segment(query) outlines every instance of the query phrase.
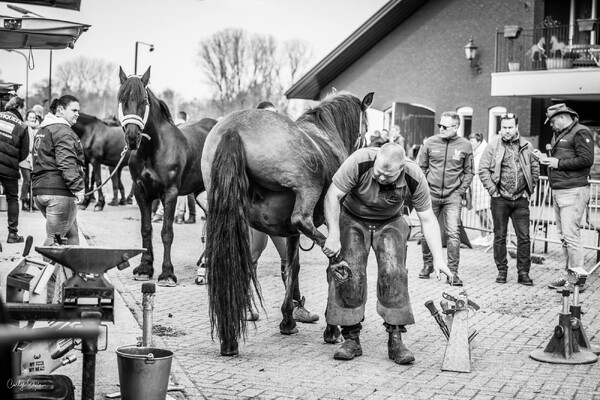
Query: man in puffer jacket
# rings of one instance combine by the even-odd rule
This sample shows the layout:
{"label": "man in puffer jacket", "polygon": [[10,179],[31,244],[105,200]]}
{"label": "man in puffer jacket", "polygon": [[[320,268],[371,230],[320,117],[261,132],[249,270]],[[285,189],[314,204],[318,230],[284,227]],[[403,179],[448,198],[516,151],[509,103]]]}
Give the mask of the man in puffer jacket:
{"label": "man in puffer jacket", "polygon": [[[44,245],[62,244],[79,245],[79,234],[76,217],[77,213],[77,204],[83,200],[84,188],[84,156],[81,142],[71,127],[76,121],[79,114],[79,101],[74,96],[64,95],[55,104],[51,105],[51,113],[47,114],[34,140],[33,153],[33,172],[32,177],[33,193],[36,204],[46,219],[46,238]],[[56,115],[52,112],[54,105]]]}
{"label": "man in puffer jacket", "polygon": [[[471,184],[474,175],[472,146],[468,140],[457,135],[460,119],[459,115],[453,112],[443,112],[438,126],[441,133],[428,139],[423,146],[420,157],[419,165],[425,174],[429,185],[433,211],[437,218],[443,212],[445,219],[447,237],[447,247],[448,267],[453,273],[453,278],[448,277],[446,282],[453,286],[462,286],[463,282],[458,276],[458,271],[460,256],[460,223],[462,204],[462,198]],[[422,240],[424,266],[418,277],[422,279],[428,279],[433,270],[433,258],[426,240]]]}
{"label": "man in puffer jacket", "polygon": [[7,243],[19,243],[24,241],[23,236],[18,236],[18,224],[19,210],[18,195],[19,163],[27,158],[29,151],[29,137],[26,126],[23,121],[23,117],[25,109],[24,99],[15,96],[10,99],[5,108],[6,111],[0,113],[0,182],[4,190],[8,207],[8,233]]}

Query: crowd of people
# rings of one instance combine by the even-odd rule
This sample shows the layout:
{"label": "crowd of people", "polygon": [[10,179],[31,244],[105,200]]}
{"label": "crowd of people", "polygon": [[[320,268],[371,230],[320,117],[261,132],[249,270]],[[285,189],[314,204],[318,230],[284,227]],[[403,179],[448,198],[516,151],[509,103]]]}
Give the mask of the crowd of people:
{"label": "crowd of people", "polygon": [[[506,284],[508,279],[507,239],[508,221],[512,221],[517,241],[517,283],[527,286],[534,285],[531,277],[530,200],[537,186],[541,165],[546,166],[552,194],[557,228],[568,266],[584,268],[581,236],[582,218],[590,199],[589,173],[594,161],[594,142],[591,129],[579,123],[578,114],[563,103],[547,108],[546,121],[554,132],[548,153],[540,152],[521,136],[516,113],[501,114],[499,137],[487,143],[481,133],[474,133],[467,139],[459,135],[460,117],[454,111],[443,112],[438,123],[439,132],[423,143],[416,163],[406,155],[404,138],[397,125],[372,135],[370,147],[359,149],[348,157],[335,174],[325,196],[324,211],[329,233],[322,250],[329,258],[342,257],[351,271],[347,280],[328,279],[329,289],[325,316],[328,324],[340,326],[344,342],[334,353],[335,359],[350,360],[363,354],[360,339],[367,295],[367,257],[372,248],[376,256],[378,269],[377,294],[377,312],[382,317],[388,336],[388,356],[398,364],[411,364],[416,358],[402,340],[402,335],[414,321],[408,290],[408,270],[405,264],[409,227],[403,215],[408,207],[414,209],[421,223],[423,267],[418,278],[428,279],[433,272],[440,279],[443,272],[449,285],[462,287],[463,281],[459,276],[461,211],[469,192],[478,194],[470,201],[485,230],[493,228],[493,255],[498,273],[495,283]],[[14,96],[0,114],[0,178],[8,206],[8,243],[23,243],[23,237],[18,234],[19,198],[18,181],[22,175],[21,210],[39,209],[46,220],[46,237],[43,245],[78,244],[77,205],[84,196],[84,156],[80,141],[71,127],[77,121],[80,105],[77,97],[65,95],[53,102],[43,120],[39,110],[25,110],[24,99]],[[177,223],[195,223],[195,197],[182,196]],[[304,322],[315,322],[319,316],[307,311],[299,294],[294,296],[294,318]],[[252,261],[256,263],[267,243],[267,234],[252,232]],[[286,262],[285,242],[283,238],[271,237],[281,256],[282,269]],[[548,285],[553,289],[564,289],[570,285],[564,276]],[[265,102],[256,107],[266,112],[278,112],[271,103]],[[442,233],[447,236],[447,253],[445,262],[442,246]],[[178,123],[185,123],[187,115],[180,113]],[[188,219],[184,220],[185,205],[189,205]],[[438,220],[443,221],[443,233]]]}
{"label": "crowd of people", "polygon": [[[408,271],[405,265],[408,233],[408,227],[402,215],[408,205],[414,208],[421,223],[423,264],[418,278],[427,279],[433,271],[440,279],[440,272],[445,273],[447,285],[462,286],[463,282],[458,275],[461,242],[459,229],[462,209],[467,192],[477,185],[476,191],[482,198],[475,199],[475,209],[485,229],[493,228],[493,254],[498,273],[495,283],[506,284],[508,275],[507,242],[508,220],[512,221],[517,236],[517,283],[531,287],[530,204],[540,176],[540,164],[547,166],[559,236],[570,266],[583,268],[581,221],[590,198],[589,172],[594,160],[594,142],[591,130],[579,123],[577,113],[562,103],[548,107],[546,121],[554,131],[549,154],[541,153],[520,135],[517,115],[508,112],[500,116],[500,136],[487,144],[480,133],[473,134],[468,140],[458,135],[460,116],[454,112],[443,112],[438,124],[439,134],[430,137],[421,147],[417,164],[406,156],[404,145],[397,144],[386,130],[371,137],[371,147],[360,149],[349,156],[335,174],[325,198],[325,214],[329,233],[322,251],[329,257],[339,256],[346,261],[351,272],[345,282],[330,278],[326,314],[327,324],[340,325],[344,342],[334,353],[334,359],[350,360],[363,354],[360,338],[367,296],[366,264],[369,253],[373,248],[377,262],[377,312],[382,317],[388,336],[388,356],[398,364],[411,364],[416,358],[402,341],[402,334],[407,332],[406,326],[414,323],[408,288]],[[441,232],[438,220],[441,216],[447,239],[447,265],[443,258]],[[565,276],[548,285],[553,289],[564,289],[570,286]],[[491,207],[492,222],[486,212]]]}
{"label": "crowd of people", "polygon": [[6,198],[7,206],[8,234],[7,243],[20,243],[25,240],[18,232],[19,210],[19,180],[22,176],[21,194],[22,210],[32,211],[39,210],[46,220],[46,237],[43,245],[66,244],[80,244],[76,219],[77,203],[83,199],[84,179],[84,158],[80,140],[70,127],[76,122],[79,112],[79,101],[74,96],[66,95],[53,101],[47,114],[43,116],[43,108],[38,106],[26,111],[24,99],[14,95],[7,103],[4,112],[0,112],[0,179]]}

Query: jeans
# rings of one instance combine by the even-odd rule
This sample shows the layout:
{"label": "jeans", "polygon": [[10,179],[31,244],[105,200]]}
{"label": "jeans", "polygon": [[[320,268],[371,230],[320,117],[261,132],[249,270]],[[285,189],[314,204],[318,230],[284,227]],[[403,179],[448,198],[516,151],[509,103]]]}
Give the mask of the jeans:
{"label": "jeans", "polygon": [[65,240],[67,245],[79,245],[79,234],[76,217],[78,208],[75,202],[76,198],[72,197],[56,195],[38,195],[34,197],[36,205],[46,219],[46,239],[43,246],[57,244],[56,235],[59,235],[63,245]]}
{"label": "jeans", "polygon": [[6,197],[7,205],[7,210],[8,228],[9,234],[12,233],[17,234],[18,230],[19,205],[18,200],[18,179],[5,178],[0,176],[0,182],[4,189],[4,193]]}
{"label": "jeans", "polygon": [[384,221],[376,221],[359,218],[342,211],[340,216],[341,256],[347,263],[352,272],[351,278],[344,282],[339,282],[327,275],[329,285],[326,318],[328,324],[346,326],[358,324],[363,320],[368,293],[366,268],[369,252],[372,247],[376,257],[378,270],[377,287],[377,312],[389,325],[406,325],[415,324],[408,289],[408,271],[406,267],[406,256],[409,228],[404,218],[400,216]]}
{"label": "jeans", "polygon": [[[447,241],[447,249],[448,267],[453,273],[457,274],[460,260],[460,228],[461,219],[462,199],[460,194],[455,192],[445,198],[441,198],[431,197],[432,205],[432,210],[437,218],[443,212],[446,227]],[[429,271],[433,271],[433,257],[425,239],[421,239],[424,267],[429,269]]]}
{"label": "jeans", "polygon": [[582,224],[582,218],[590,200],[590,186],[584,187],[553,190],[553,198],[555,215],[559,236],[565,250],[569,266],[583,268],[584,262],[584,255],[580,232]]}
{"label": "jeans", "polygon": [[492,197],[491,202],[491,209],[493,218],[494,234],[494,260],[499,272],[506,272],[508,267],[506,241],[508,224],[509,217],[511,219],[517,238],[517,270],[519,274],[529,272],[531,264],[530,235],[529,233],[530,217],[529,203],[527,198],[521,197],[513,201],[505,199],[501,197]]}

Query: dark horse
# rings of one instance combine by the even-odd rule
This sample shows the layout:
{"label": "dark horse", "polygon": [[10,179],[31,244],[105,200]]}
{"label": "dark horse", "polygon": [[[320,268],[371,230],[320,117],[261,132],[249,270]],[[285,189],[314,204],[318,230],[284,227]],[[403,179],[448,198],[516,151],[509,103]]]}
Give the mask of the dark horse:
{"label": "dark horse", "polygon": [[[246,311],[254,305],[251,285],[257,287],[256,272],[251,262],[249,247],[249,226],[272,235],[287,237],[287,262],[283,274],[286,292],[281,309],[283,317],[280,327],[281,334],[297,334],[296,323],[292,316],[294,290],[298,289],[299,257],[299,233],[301,232],[322,247],[326,238],[315,228],[324,223],[323,200],[333,175],[349,154],[363,145],[367,122],[366,111],[372,100],[374,93],[370,93],[362,100],[347,94],[332,96],[313,109],[306,112],[295,122],[281,114],[262,110],[245,110],[229,114],[216,125],[207,138],[202,159],[202,169],[208,192],[207,232],[206,255],[211,323],[212,331],[216,327],[221,343],[221,355],[238,355],[238,339],[246,333]],[[335,342],[340,333],[338,327],[328,326],[325,336],[327,342]]]}
{"label": "dark horse", "polygon": [[141,76],[126,76],[121,67],[119,73],[121,85],[118,94],[119,116],[131,154],[129,161],[129,168],[134,185],[134,194],[141,213],[141,232],[143,240],[143,247],[148,250],[143,254],[140,265],[133,270],[136,279],[145,280],[153,276],[153,264],[154,258],[152,242],[151,205],[154,199],[160,198],[164,206],[164,216],[161,234],[164,248],[162,271],[158,278],[158,284],[162,286],[176,286],[177,280],[171,260],[171,247],[173,239],[173,225],[177,196],[193,193],[197,196],[205,189],[201,171],[201,157],[206,137],[215,124],[215,120],[208,118],[184,124],[179,127],[175,126],[167,105],[156,97],[147,87],[150,76],[150,68]]}
{"label": "dark horse", "polygon": [[[123,150],[125,146],[125,142],[122,129],[119,125],[101,120],[96,117],[84,113],[80,113],[76,123],[72,127],[75,132],[80,138],[86,160],[86,166],[91,163],[92,169],[92,183],[89,182],[89,168],[86,169],[85,192],[88,193],[92,190],[95,182],[97,188],[102,184],[101,165],[108,165],[111,175],[119,162]],[[111,178],[113,193],[113,199],[109,205],[123,205],[127,202],[123,185],[120,178],[123,167],[127,165],[129,157],[129,152],[127,152],[117,171]],[[104,208],[105,202],[104,196],[102,190],[98,190],[98,201],[94,209],[96,211],[100,211]],[[84,209],[88,206],[93,195],[88,195],[79,208]],[[121,201],[118,200],[118,194],[119,190],[121,194]]]}

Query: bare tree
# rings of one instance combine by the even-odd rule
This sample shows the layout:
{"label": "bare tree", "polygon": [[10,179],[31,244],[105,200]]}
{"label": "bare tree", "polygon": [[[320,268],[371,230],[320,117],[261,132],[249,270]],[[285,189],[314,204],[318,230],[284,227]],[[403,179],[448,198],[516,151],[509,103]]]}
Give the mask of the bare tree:
{"label": "bare tree", "polygon": [[284,46],[284,55],[287,60],[287,66],[289,69],[289,82],[285,83],[293,84],[300,75],[305,72],[310,60],[312,59],[312,51],[309,44],[307,42],[296,39],[285,41]]}
{"label": "bare tree", "polygon": [[60,94],[71,93],[78,97],[81,102],[82,109],[91,114],[97,116],[103,116],[116,115],[116,106],[115,102],[116,92],[118,88],[117,73],[117,65],[99,58],[79,57],[61,64],[57,67],[54,78],[56,83],[55,88]]}
{"label": "bare tree", "polygon": [[268,35],[251,35],[240,29],[225,29],[201,41],[199,54],[200,62],[208,80],[213,86],[215,90],[214,97],[221,114],[237,109],[250,107],[262,100],[267,99],[283,106],[287,106],[283,93],[286,87],[290,85],[304,69],[308,62],[311,53],[308,46],[304,42],[296,41],[286,42],[282,49],[275,37]]}

